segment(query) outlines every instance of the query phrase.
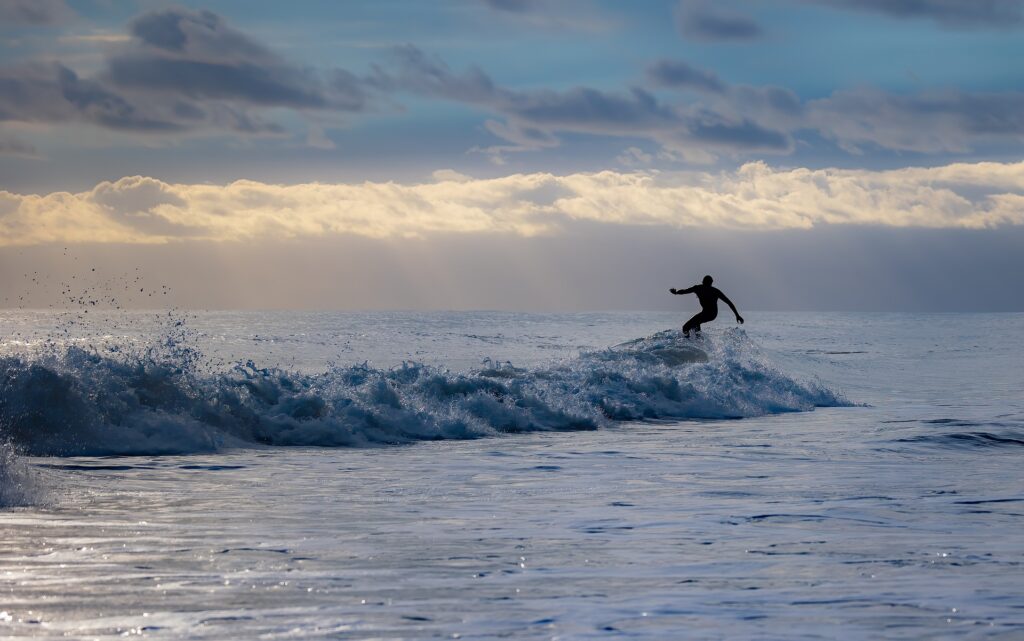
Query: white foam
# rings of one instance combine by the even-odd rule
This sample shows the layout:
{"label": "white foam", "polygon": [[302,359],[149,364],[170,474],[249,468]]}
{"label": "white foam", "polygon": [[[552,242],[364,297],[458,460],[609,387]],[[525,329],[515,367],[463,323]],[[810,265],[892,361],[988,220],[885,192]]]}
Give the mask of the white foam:
{"label": "white foam", "polygon": [[744,417],[846,404],[842,397],[819,384],[798,381],[782,373],[765,360],[742,330],[736,329],[698,342],[685,342],[671,331],[542,367],[527,369],[505,366],[457,372],[410,362],[392,370],[366,366],[336,367],[315,375],[261,368],[250,362],[220,374],[200,373],[193,351],[176,349],[101,353],[70,347],[33,357],[11,356],[0,359],[0,423],[3,435],[27,453],[42,455],[159,454],[205,452],[246,444],[283,445],[354,446],[423,440],[470,438],[517,431],[595,429],[612,421],[658,419],[714,419]]}
{"label": "white foam", "polygon": [[44,499],[46,484],[39,481],[39,472],[33,469],[20,457],[16,454],[13,446],[9,443],[4,442],[0,444],[0,508],[34,505],[39,504]]}

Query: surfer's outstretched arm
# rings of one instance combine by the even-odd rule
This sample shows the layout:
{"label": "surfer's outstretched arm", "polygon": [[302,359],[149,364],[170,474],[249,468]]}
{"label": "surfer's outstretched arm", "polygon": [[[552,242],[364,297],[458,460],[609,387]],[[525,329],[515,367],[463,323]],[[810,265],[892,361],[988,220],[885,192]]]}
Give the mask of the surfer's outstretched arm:
{"label": "surfer's outstretched arm", "polygon": [[691,288],[681,289],[671,288],[669,292],[675,295],[680,295],[692,293],[696,287],[689,287]]}
{"label": "surfer's outstretched arm", "polygon": [[731,309],[734,313],[739,324],[743,324],[744,320],[731,300],[723,293],[719,291],[719,296]]}

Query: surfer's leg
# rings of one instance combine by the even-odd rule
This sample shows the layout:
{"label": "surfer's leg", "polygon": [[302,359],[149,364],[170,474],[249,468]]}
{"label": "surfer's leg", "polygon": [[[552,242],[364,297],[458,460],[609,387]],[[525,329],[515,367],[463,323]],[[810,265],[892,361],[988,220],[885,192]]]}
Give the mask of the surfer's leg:
{"label": "surfer's leg", "polygon": [[684,336],[688,336],[691,329],[695,331],[696,334],[700,334],[702,324],[714,320],[717,314],[703,310],[687,321],[683,328]]}
{"label": "surfer's leg", "polygon": [[682,329],[685,337],[689,337],[689,334],[692,329],[696,328],[696,331],[700,332],[700,323],[702,319],[702,312],[695,315],[685,323]]}

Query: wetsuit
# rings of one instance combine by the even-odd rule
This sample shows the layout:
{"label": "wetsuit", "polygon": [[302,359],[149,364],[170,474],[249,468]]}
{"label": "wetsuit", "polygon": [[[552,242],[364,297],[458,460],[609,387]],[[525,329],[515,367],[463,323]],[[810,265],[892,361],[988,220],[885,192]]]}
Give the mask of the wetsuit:
{"label": "wetsuit", "polygon": [[717,301],[723,296],[722,292],[713,286],[700,284],[693,287],[688,290],[696,295],[701,306],[702,310],[687,321],[683,328],[684,334],[692,330],[700,331],[700,325],[713,320],[717,317],[718,311]]}

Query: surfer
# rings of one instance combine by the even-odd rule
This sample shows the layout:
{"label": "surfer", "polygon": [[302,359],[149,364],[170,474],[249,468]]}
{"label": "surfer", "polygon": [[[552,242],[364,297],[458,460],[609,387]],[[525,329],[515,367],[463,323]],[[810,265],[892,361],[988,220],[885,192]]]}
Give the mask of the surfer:
{"label": "surfer", "polygon": [[671,288],[670,292],[675,295],[680,295],[692,293],[696,294],[702,310],[687,321],[682,328],[684,337],[689,338],[691,328],[697,336],[701,331],[701,324],[713,320],[717,317],[718,309],[717,302],[720,298],[731,308],[736,317],[737,323],[743,324],[744,320],[740,315],[732,302],[723,292],[712,286],[713,278],[709,275],[705,275],[701,284],[684,289]]}

